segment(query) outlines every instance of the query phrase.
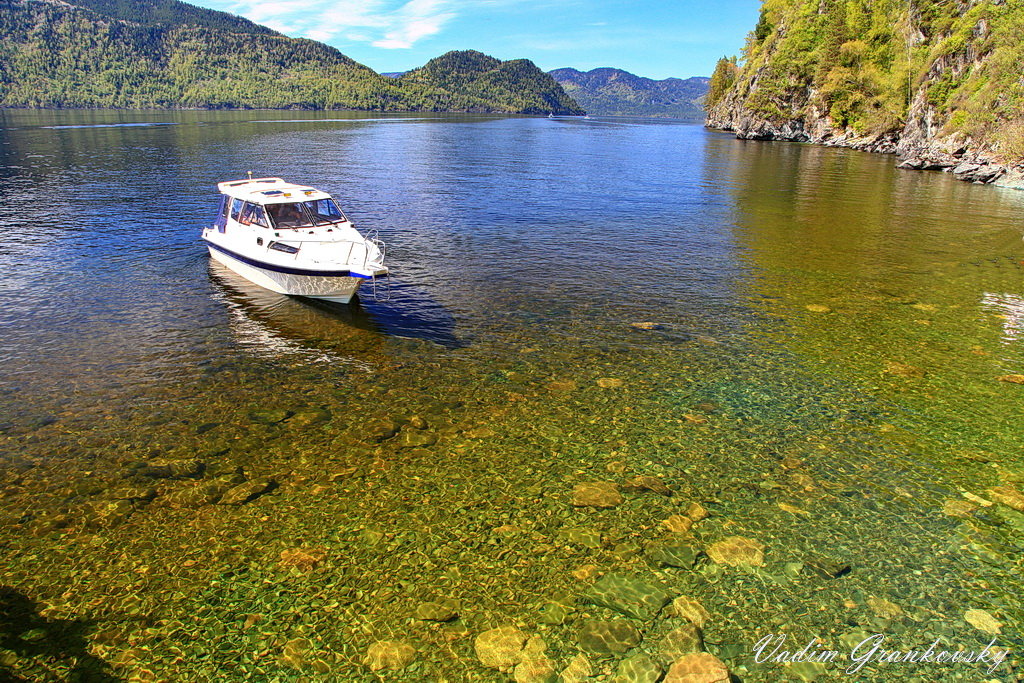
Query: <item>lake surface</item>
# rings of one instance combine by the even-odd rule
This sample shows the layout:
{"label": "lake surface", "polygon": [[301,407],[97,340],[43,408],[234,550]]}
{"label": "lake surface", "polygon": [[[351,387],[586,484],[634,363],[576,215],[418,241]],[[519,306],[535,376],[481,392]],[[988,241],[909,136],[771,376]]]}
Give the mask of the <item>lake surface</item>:
{"label": "lake surface", "polygon": [[[673,607],[628,615],[623,584],[640,580],[654,602],[686,595],[707,609],[702,643],[744,681],[835,680],[849,663],[785,665],[754,660],[754,643],[771,634],[788,634],[790,651],[817,642],[843,654],[872,633],[886,634],[885,649],[981,649],[994,638],[1016,660],[1022,641],[1024,514],[1003,503],[1024,487],[1024,385],[1008,381],[1024,372],[1024,194],[958,182],[943,174],[898,171],[891,157],[786,143],[747,142],[678,122],[276,112],[28,112],[0,111],[0,527],[0,674],[32,680],[377,680],[363,659],[377,641],[398,641],[415,648],[415,659],[387,680],[510,680],[510,675],[485,666],[474,646],[478,634],[503,625],[542,639],[527,647],[539,671],[576,666],[611,679],[620,661],[643,651],[670,663],[689,622]],[[392,281],[350,307],[321,305],[266,292],[212,263],[198,237],[216,205],[216,183],[251,172],[314,185],[333,193],[361,230],[377,229],[387,244]],[[1014,680],[1009,665],[870,663],[851,680]],[[629,621],[640,646],[606,634],[611,653],[594,652],[594,622]],[[588,482],[619,484],[605,508],[573,505]]]}

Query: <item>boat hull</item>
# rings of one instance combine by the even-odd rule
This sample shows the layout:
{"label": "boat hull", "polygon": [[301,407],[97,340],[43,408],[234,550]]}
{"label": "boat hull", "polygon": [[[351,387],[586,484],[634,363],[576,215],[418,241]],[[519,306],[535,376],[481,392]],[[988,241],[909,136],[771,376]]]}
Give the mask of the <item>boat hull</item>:
{"label": "boat hull", "polygon": [[287,295],[314,298],[339,303],[349,303],[356,294],[364,278],[351,276],[294,274],[244,262],[208,243],[209,254],[212,258],[255,284],[275,292]]}

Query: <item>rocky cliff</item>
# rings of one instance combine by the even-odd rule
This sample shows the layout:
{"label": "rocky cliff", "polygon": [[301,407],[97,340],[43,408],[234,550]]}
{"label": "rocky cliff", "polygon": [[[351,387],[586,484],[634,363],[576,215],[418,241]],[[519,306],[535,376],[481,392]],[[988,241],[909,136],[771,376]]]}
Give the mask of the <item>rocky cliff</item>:
{"label": "rocky cliff", "polygon": [[740,138],[791,140],[897,154],[902,168],[944,170],[963,180],[1024,187],[1024,82],[1019,65],[1024,63],[1024,0],[879,0],[870,4],[835,0],[764,0],[758,25],[749,36],[740,66],[733,60],[721,60],[713,76],[708,97],[706,126],[735,132]]}

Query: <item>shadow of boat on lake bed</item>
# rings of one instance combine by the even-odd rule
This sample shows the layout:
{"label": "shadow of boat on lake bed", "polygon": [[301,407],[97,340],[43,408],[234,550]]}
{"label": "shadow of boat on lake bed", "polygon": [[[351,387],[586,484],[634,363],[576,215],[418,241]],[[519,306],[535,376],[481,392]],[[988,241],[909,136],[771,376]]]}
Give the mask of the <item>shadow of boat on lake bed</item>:
{"label": "shadow of boat on lake bed", "polygon": [[[422,340],[448,348],[465,346],[454,334],[454,319],[439,305],[408,287],[398,286],[402,291],[390,301],[375,301],[370,288],[350,304],[341,304],[314,299],[289,296],[270,291],[251,282],[217,262],[210,262],[210,277],[215,289],[214,297],[226,305],[230,327],[240,345],[259,355],[275,358],[303,356],[307,361],[324,362],[340,361],[357,363],[385,353],[395,338]],[[378,292],[384,294],[386,285],[378,285]]]}

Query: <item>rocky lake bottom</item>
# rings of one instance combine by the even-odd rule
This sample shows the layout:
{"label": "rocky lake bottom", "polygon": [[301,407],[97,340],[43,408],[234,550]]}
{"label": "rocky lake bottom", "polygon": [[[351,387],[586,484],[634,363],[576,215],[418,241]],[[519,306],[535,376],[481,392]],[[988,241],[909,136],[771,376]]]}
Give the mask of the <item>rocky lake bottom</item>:
{"label": "rocky lake bottom", "polygon": [[[463,282],[429,267],[434,247],[397,246],[395,296],[343,309],[269,295],[207,261],[200,246],[183,238],[141,283],[138,265],[84,278],[101,289],[58,307],[5,289],[4,380],[0,394],[0,677],[31,681],[668,681],[1015,681],[1021,674],[1024,519],[1024,316],[1024,249],[1008,221],[1019,205],[1013,194],[883,170],[882,161],[854,152],[737,142],[688,126],[607,133],[670,138],[702,148],[704,163],[733,173],[727,202],[710,189],[692,210],[729,226],[733,265],[722,275],[719,238],[670,233],[682,219],[653,210],[638,256],[656,277],[585,268],[603,252],[586,239],[560,253],[574,267],[545,277],[526,257],[550,252],[567,233],[505,253],[509,231],[450,235],[458,254],[484,251],[500,265],[469,259]],[[850,653],[879,633],[883,651],[923,651],[933,644],[964,655],[990,648],[981,662],[884,662],[880,652],[849,674]],[[926,226],[910,235],[864,238],[863,222],[886,226],[863,202],[880,197],[875,181],[855,181],[866,167],[904,198],[892,221]],[[781,661],[757,645],[767,637],[790,651],[839,651],[836,661]],[[29,204],[47,185],[17,169],[7,179]],[[8,283],[26,275],[22,244],[1,255]],[[393,123],[375,125],[350,152],[387,143]],[[487,122],[513,138],[548,121]],[[290,123],[259,138],[271,147],[297,136]],[[252,132],[222,140],[214,158],[251,141]],[[500,273],[502,253],[522,264],[516,274]],[[149,140],[156,132],[132,131],[127,151]],[[456,123],[444,122],[421,143],[429,147]],[[778,167],[797,178],[781,198]],[[697,257],[664,256],[666,242]],[[396,228],[393,243],[422,244]],[[973,206],[976,214],[956,218],[951,206]],[[826,183],[808,196],[807,174]],[[74,160],[90,147],[71,137]],[[195,166],[195,149],[174,141]],[[850,190],[839,199],[830,181]]]}

